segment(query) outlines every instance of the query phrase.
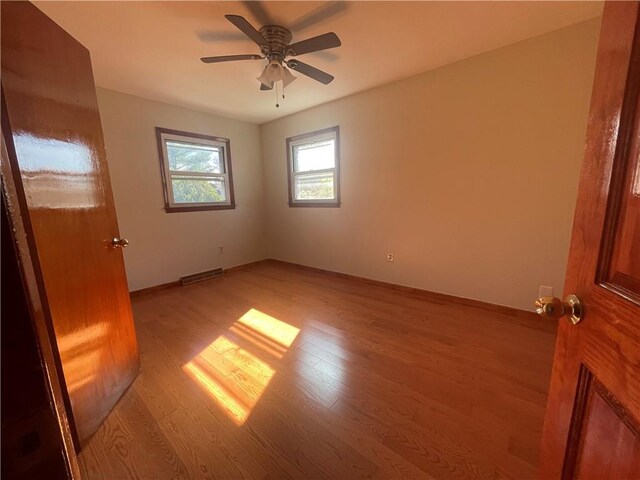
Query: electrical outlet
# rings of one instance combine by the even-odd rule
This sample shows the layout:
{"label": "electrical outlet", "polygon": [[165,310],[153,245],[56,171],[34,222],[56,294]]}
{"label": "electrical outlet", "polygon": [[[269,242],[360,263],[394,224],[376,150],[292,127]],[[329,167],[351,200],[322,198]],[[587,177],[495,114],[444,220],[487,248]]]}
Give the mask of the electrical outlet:
{"label": "electrical outlet", "polygon": [[218,249],[218,254],[220,255],[224,253],[224,248],[223,246],[219,246]]}
{"label": "electrical outlet", "polygon": [[387,261],[390,262],[394,262],[394,253],[389,252],[388,254],[387,252]]}
{"label": "electrical outlet", "polygon": [[538,297],[552,297],[553,295],[553,287],[551,286],[539,285],[539,290]]}

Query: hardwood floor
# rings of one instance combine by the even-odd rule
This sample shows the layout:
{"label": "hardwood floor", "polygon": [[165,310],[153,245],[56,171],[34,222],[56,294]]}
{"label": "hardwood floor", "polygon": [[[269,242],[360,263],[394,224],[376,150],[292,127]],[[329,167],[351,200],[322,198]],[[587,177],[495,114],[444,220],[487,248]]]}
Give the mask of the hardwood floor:
{"label": "hardwood floor", "polygon": [[80,456],[84,477],[91,479],[147,478],[152,479],[241,478],[260,479],[371,479],[532,478],[535,474],[555,336],[555,325],[531,315],[511,314],[435,300],[430,301],[419,295],[275,263],[264,263],[203,283],[154,292],[132,300],[140,347],[142,372]]}

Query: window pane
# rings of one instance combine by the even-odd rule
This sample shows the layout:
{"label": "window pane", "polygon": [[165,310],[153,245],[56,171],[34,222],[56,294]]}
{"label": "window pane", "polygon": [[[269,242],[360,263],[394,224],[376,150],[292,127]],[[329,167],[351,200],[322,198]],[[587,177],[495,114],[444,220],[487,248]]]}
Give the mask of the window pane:
{"label": "window pane", "polygon": [[216,146],[202,145],[198,145],[168,140],[166,143],[169,166],[170,170],[177,171],[212,173],[224,173],[224,165],[221,148]]}
{"label": "window pane", "polygon": [[226,198],[225,183],[224,178],[210,178],[179,176],[172,176],[172,184],[174,203],[210,203],[225,202]]}
{"label": "window pane", "polygon": [[335,140],[331,139],[325,141],[307,144],[297,145],[293,147],[294,163],[294,171],[299,172],[327,169],[335,167],[334,148]]}
{"label": "window pane", "polygon": [[296,175],[294,179],[295,185],[295,200],[332,200],[335,198],[334,193],[334,177],[332,172],[327,173]]}

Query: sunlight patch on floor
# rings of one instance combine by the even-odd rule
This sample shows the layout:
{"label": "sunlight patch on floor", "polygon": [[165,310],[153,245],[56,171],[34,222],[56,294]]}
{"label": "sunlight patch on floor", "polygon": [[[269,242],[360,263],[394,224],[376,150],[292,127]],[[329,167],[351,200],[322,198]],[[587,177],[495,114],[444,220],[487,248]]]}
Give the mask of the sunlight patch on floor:
{"label": "sunlight patch on floor", "polygon": [[299,329],[255,309],[251,309],[229,328],[227,332],[217,338],[193,359],[183,366],[184,372],[205,391],[211,396],[221,410],[237,425],[242,425],[246,420],[264,392],[276,371],[264,358],[281,359],[298,335]]}
{"label": "sunlight patch on floor", "polygon": [[295,339],[299,332],[299,329],[275,318],[265,314],[255,309],[251,309],[237,321],[238,323],[247,327],[265,336],[286,348],[290,346]]}

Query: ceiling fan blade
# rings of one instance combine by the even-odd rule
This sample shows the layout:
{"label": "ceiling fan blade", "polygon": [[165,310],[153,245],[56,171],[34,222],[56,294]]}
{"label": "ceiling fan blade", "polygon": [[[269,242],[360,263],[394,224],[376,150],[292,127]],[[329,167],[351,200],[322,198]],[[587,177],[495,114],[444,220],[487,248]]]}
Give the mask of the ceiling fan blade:
{"label": "ceiling fan blade", "polygon": [[265,40],[262,36],[244,17],[236,15],[225,15],[225,18],[235,25],[239,29],[259,46],[266,44]]}
{"label": "ceiling fan blade", "polygon": [[253,0],[254,1],[243,1],[243,3],[257,21],[262,25],[272,25],[277,23],[272,18],[264,7],[262,2]]}
{"label": "ceiling fan blade", "polygon": [[288,54],[295,56],[318,51],[337,47],[341,46],[341,41],[335,33],[332,32],[314,37],[289,45],[287,49]]}
{"label": "ceiling fan blade", "polygon": [[317,81],[326,85],[327,84],[334,80],[333,76],[316,68],[304,63],[297,60],[291,60],[286,62],[288,67],[311,78]]}
{"label": "ceiling fan blade", "polygon": [[348,6],[346,1],[329,1],[298,18],[289,26],[291,31],[299,31],[307,28],[313,25],[343,12],[347,10]]}
{"label": "ceiling fan blade", "polygon": [[262,83],[260,83],[260,90],[263,91],[272,90],[273,88],[273,82],[272,82],[270,87],[268,87]]}
{"label": "ceiling fan blade", "polygon": [[208,42],[238,41],[246,41],[246,36],[242,32],[236,31],[228,32],[210,31],[212,30],[206,31],[197,31],[196,34],[201,41]]}
{"label": "ceiling fan blade", "polygon": [[258,60],[263,58],[262,56],[255,54],[246,54],[242,55],[232,55],[224,56],[202,57],[201,60],[202,62],[207,63],[216,63],[232,61],[245,60]]}

